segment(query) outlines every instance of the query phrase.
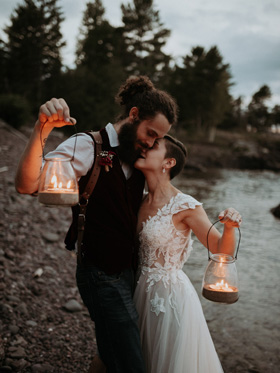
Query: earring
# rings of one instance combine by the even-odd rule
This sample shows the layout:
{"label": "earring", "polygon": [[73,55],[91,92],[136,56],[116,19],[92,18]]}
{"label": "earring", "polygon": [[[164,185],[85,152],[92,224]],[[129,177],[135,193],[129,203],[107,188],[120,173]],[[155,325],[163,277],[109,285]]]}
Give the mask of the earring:
{"label": "earring", "polygon": [[165,167],[164,169],[163,167],[162,172],[165,173],[166,171]]}

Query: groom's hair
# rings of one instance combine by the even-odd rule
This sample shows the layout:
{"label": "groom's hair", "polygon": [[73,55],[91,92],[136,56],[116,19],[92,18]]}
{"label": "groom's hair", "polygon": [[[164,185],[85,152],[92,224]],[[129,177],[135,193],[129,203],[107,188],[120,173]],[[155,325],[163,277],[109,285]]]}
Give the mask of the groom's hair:
{"label": "groom's hair", "polygon": [[169,135],[164,135],[166,150],[165,158],[174,158],[176,161],[176,165],[170,169],[170,179],[172,179],[180,173],[183,169],[186,163],[187,157],[187,150],[184,144],[178,140]]}
{"label": "groom's hair", "polygon": [[120,105],[122,110],[121,114],[117,117],[117,121],[127,118],[132,107],[137,107],[139,120],[141,121],[154,118],[159,113],[163,114],[167,119],[170,125],[176,124],[177,120],[178,108],[176,101],[172,96],[165,91],[156,88],[150,79],[146,76],[139,75],[141,76],[130,76],[120,88],[115,98],[116,103]]}

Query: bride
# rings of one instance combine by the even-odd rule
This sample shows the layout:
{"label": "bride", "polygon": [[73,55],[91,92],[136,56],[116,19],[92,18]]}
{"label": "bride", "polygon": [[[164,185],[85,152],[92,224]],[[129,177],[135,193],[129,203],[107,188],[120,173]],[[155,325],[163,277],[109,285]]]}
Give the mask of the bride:
{"label": "bride", "polygon": [[[140,248],[140,274],[134,295],[134,299],[139,315],[139,325],[143,352],[146,363],[147,373],[218,373],[223,371],[210,335],[198,296],[189,279],[182,269],[189,256],[192,249],[191,231],[205,247],[207,234],[211,224],[200,202],[176,189],[169,181],[183,169],[186,159],[186,150],[183,144],[167,134],[164,138],[156,141],[153,148],[142,154],[135,164],[136,168],[142,171],[146,178],[148,188],[148,192],[143,201],[138,218],[138,228]],[[234,208],[228,208],[219,214],[219,218],[224,225],[222,236],[213,226],[209,235],[209,243],[212,253],[222,252],[230,255],[234,255],[235,241],[235,227],[239,227],[241,223],[241,216]]]}

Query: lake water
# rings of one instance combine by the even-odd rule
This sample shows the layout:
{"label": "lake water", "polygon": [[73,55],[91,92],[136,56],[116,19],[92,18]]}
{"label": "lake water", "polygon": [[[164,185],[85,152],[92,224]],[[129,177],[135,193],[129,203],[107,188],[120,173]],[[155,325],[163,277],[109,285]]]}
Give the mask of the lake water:
{"label": "lake water", "polygon": [[[226,373],[243,372],[279,372],[280,360],[279,356],[280,338],[279,328],[280,314],[280,292],[278,287],[280,282],[280,266],[279,262],[280,246],[280,221],[271,214],[270,209],[280,204],[280,174],[271,172],[228,170],[216,170],[208,173],[199,175],[186,173],[174,180],[174,185],[184,192],[203,202],[203,206],[212,222],[218,220],[218,213],[228,207],[234,207],[241,213],[243,220],[241,228],[241,240],[238,258],[236,262],[239,280],[239,290],[240,298],[237,303],[230,305],[224,305],[211,302],[201,297],[201,285],[203,276],[208,260],[207,251],[195,237],[194,248],[189,260],[184,269],[199,294],[205,315],[218,353]],[[217,229],[222,229],[222,224],[217,223]]]}

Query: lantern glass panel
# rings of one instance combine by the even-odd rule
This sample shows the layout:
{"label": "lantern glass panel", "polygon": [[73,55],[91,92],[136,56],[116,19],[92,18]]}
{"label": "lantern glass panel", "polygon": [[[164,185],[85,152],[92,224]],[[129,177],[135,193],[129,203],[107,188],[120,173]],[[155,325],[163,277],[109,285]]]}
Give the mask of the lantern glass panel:
{"label": "lantern glass panel", "polygon": [[78,185],[75,173],[71,163],[71,158],[49,158],[45,159],[45,163],[40,177],[38,195],[39,202],[45,205],[50,206],[71,206],[76,205],[79,201],[79,196]]}
{"label": "lantern glass panel", "polygon": [[235,258],[229,255],[225,254],[213,254],[210,258],[209,262],[204,275],[202,287],[202,295],[206,298],[210,300],[215,302],[226,303],[235,303],[238,299],[238,281],[237,272],[235,264]]}

